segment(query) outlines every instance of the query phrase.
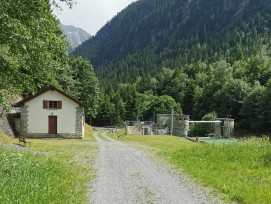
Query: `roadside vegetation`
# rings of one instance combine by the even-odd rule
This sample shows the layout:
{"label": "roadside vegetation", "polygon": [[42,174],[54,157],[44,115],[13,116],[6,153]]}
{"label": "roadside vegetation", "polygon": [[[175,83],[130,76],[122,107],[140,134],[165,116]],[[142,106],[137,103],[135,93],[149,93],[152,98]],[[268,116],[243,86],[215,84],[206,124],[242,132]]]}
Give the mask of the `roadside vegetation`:
{"label": "roadside vegetation", "polygon": [[0,203],[81,203],[88,203],[90,190],[90,184],[94,178],[93,162],[96,156],[98,150],[96,145],[92,136],[92,128],[86,124],[86,137],[82,140],[42,139],[31,140],[27,139],[31,143],[31,147],[27,145],[27,150],[13,144],[18,144],[18,139],[10,139],[2,134],[0,136],[0,143],[7,143],[4,145],[0,145],[0,189]]}
{"label": "roadside vegetation", "polygon": [[204,185],[222,192],[223,197],[221,198],[227,201],[234,201],[240,203],[270,203],[271,197],[271,146],[268,139],[248,139],[241,142],[235,142],[228,144],[212,144],[194,143],[178,137],[164,136],[141,136],[137,135],[131,136],[119,137],[115,134],[111,134],[111,136],[122,141],[131,142],[142,145],[145,148],[163,158],[173,164],[188,175],[190,175]]}
{"label": "roadside vegetation", "polygon": [[0,131],[0,144],[11,143],[13,142],[13,139],[5,135]]}

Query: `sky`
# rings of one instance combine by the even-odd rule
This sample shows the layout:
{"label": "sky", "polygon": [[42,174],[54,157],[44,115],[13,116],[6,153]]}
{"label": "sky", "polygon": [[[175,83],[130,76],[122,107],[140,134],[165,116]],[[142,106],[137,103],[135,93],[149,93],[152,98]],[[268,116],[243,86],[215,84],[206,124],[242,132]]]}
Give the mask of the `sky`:
{"label": "sky", "polygon": [[136,0],[76,0],[76,3],[71,10],[66,4],[60,4],[62,10],[54,9],[53,13],[55,14],[62,24],[67,25],[72,25],[83,29],[87,31],[90,35],[95,35],[97,31],[116,15],[119,12],[126,7],[131,3]]}

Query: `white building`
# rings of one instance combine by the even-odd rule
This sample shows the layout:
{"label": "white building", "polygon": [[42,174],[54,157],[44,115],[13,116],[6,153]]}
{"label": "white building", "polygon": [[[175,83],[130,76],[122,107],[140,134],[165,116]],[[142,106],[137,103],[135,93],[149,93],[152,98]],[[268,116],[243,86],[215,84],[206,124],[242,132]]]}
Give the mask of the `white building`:
{"label": "white building", "polygon": [[82,138],[84,135],[84,109],[86,106],[76,99],[62,91],[53,86],[47,88],[42,90],[34,95],[26,98],[14,105],[17,107],[21,107],[20,128],[20,136],[31,138],[42,138],[47,137],[58,138]]}

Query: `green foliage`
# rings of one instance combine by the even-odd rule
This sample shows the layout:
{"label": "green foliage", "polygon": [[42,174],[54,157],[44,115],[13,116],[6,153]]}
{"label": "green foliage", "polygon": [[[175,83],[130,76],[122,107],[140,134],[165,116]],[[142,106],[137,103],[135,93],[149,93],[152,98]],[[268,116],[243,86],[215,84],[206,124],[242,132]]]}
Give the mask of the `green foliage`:
{"label": "green foliage", "polygon": [[138,97],[138,110],[140,114],[140,119],[143,120],[147,121],[147,120],[151,121],[155,120],[153,119],[153,115],[154,113],[165,114],[170,113],[172,109],[179,114],[182,113],[180,106],[172,97],[167,95],[157,96],[143,94],[139,94]]}
{"label": "green foliage", "polygon": [[13,1],[7,1],[1,2],[0,13],[0,28],[1,32],[0,37],[0,64],[1,68],[0,77],[0,102],[3,107],[7,108],[15,93],[24,92],[30,93],[45,85],[52,84],[56,84],[54,76],[56,74],[57,68],[62,63],[59,61],[67,56],[65,48],[66,43],[62,36],[56,20],[51,14],[50,4],[46,1],[31,1],[27,3],[17,0]]}
{"label": "green foliage", "polygon": [[[80,58],[69,58],[67,51],[68,45],[61,31],[58,21],[52,13],[51,3],[57,6],[57,1],[39,0],[41,1],[30,0],[27,3],[19,0],[8,1],[1,2],[0,13],[0,65],[1,69],[0,76],[0,104],[3,108],[3,112],[8,112],[11,104],[18,95],[23,94],[32,94],[40,89],[50,85],[54,85],[77,97],[89,107],[86,113],[91,113],[94,117],[97,113],[99,98],[99,83],[91,64],[87,61]],[[73,3],[73,0],[59,0],[66,2],[70,7]]]}
{"label": "green foliage", "polygon": [[243,121],[244,124],[242,125],[248,127],[249,130],[255,131],[260,128],[259,127],[261,123],[260,119],[261,111],[262,107],[261,106],[263,102],[263,99],[266,88],[265,87],[260,85],[259,82],[256,82],[254,86],[252,88],[251,92],[244,98],[243,103],[241,110],[241,113],[244,118]]}
{"label": "green foliage", "polygon": [[247,83],[242,80],[238,79],[233,79],[235,80],[228,80],[225,84],[221,89],[221,90],[217,91],[214,96],[214,100],[212,105],[213,109],[217,112],[222,116],[226,116],[230,118],[239,119],[239,111],[242,105],[244,99],[250,91],[250,87]]}
{"label": "green foliage", "polygon": [[102,84],[105,84],[108,79],[114,84],[120,83],[133,82],[136,77],[141,76],[154,74],[163,67],[180,67],[200,61],[209,63],[224,59],[230,63],[247,58],[252,55],[255,55],[262,45],[269,42],[270,38],[269,22],[271,5],[268,0],[256,1],[249,1],[249,3],[245,3],[241,1],[219,1],[215,0],[184,1],[175,0],[171,1],[159,0],[146,0],[136,2],[121,12],[101,29],[96,36],[84,43],[74,51],[74,55],[86,57],[93,62],[98,75],[102,79]]}
{"label": "green foliage", "polygon": [[260,121],[260,124],[261,128],[267,132],[269,132],[271,129],[271,93],[271,79],[269,79],[269,81],[267,83],[266,88],[263,93],[263,97],[261,98],[260,107],[260,112],[258,113],[258,117]]}
{"label": "green foliage", "polygon": [[78,199],[82,199],[82,195],[78,196],[76,186],[72,178],[74,175],[72,171],[61,163],[51,160],[52,159],[47,160],[41,156],[28,154],[4,149],[0,146],[0,177],[1,181],[0,186],[1,187],[0,198],[0,203],[45,203],[81,203]]}
{"label": "green foliage", "polygon": [[125,107],[126,113],[126,120],[128,120],[135,121],[136,119],[137,108],[138,104],[137,95],[136,87],[132,85],[127,85],[126,88],[125,92],[126,92],[123,97],[126,105]]}
{"label": "green foliage", "polygon": [[[213,133],[213,129],[212,124],[205,124],[195,123],[197,124],[192,124],[190,125],[190,129],[189,134],[193,135],[194,136],[206,136],[206,134],[208,134]],[[216,112],[210,112],[212,113],[208,113],[202,117],[202,120],[205,121],[215,121],[217,119],[217,115]]]}
{"label": "green foliage", "polygon": [[254,140],[242,143],[236,143],[221,145],[201,145],[197,147],[189,149],[183,149],[179,148],[178,150],[171,154],[164,153],[163,155],[167,157],[172,156],[171,161],[180,167],[184,168],[186,172],[197,178],[204,183],[217,189],[228,196],[232,201],[236,201],[242,203],[269,203],[270,197],[270,184],[271,180],[269,172],[270,164],[270,145],[267,141],[263,142]]}
{"label": "green foliage", "polygon": [[73,95],[75,96],[88,106],[88,108],[86,111],[87,114],[90,114],[95,117],[97,114],[97,110],[99,105],[100,99],[100,93],[99,82],[95,74],[92,66],[88,61],[83,59],[81,57],[77,58],[70,58],[69,66],[71,66],[69,68],[72,73],[72,75],[70,75],[75,82],[76,83],[72,84],[66,81],[64,81],[63,87]]}
{"label": "green foliage", "polygon": [[[2,23],[0,25],[2,30],[0,37],[1,47],[6,48],[8,52],[6,52],[10,58],[13,58],[12,62],[17,66],[17,69],[10,68],[10,75],[1,75],[1,78],[4,78],[12,86],[26,92],[34,92],[36,89],[49,84],[56,84],[54,75],[55,76],[58,68],[68,56],[66,50],[67,44],[63,37],[57,21],[51,13],[51,10],[49,2],[45,0],[39,1],[32,1],[27,3],[16,0],[14,1],[5,1],[1,4],[0,17]],[[5,63],[7,67],[11,62],[4,57],[2,63]],[[16,77],[18,83],[14,83],[13,77]]]}
{"label": "green foliage", "polygon": [[111,98],[107,95],[102,95],[101,102],[98,110],[98,114],[96,118],[95,119],[95,123],[99,124],[101,126],[107,126],[118,125],[120,121],[118,121],[118,115],[117,117],[116,112],[115,105],[111,102]]}
{"label": "green foliage", "polygon": [[[120,13],[103,27],[95,36],[84,43],[75,50],[74,55],[85,57],[92,60],[97,74],[105,91],[109,95],[111,106],[117,110],[116,105],[117,100],[113,100],[114,94],[118,92],[123,103],[120,107],[126,109],[115,115],[117,121],[122,120],[135,120],[137,112],[141,119],[150,120],[154,112],[170,112],[170,106],[174,106],[178,109],[182,108],[184,114],[189,114],[194,119],[198,120],[208,113],[215,111],[219,117],[232,117],[244,130],[258,132],[262,131],[266,132],[270,131],[271,114],[270,109],[270,93],[266,87],[271,75],[271,64],[270,45],[271,35],[269,23],[271,19],[270,13],[271,5],[268,0],[254,1],[234,1],[228,0],[222,1],[212,0],[186,1],[174,0],[170,1],[162,0],[142,0],[134,3]],[[260,87],[260,95],[256,95],[255,85],[258,80]],[[109,93],[114,88],[114,93]]]}
{"label": "green foliage", "polygon": [[0,177],[1,181],[0,186],[1,187],[0,198],[0,203],[79,203],[89,203],[89,186],[94,180],[95,175],[94,162],[98,152],[98,147],[92,142],[96,139],[92,136],[93,131],[91,127],[85,124],[85,137],[81,140],[46,140],[26,139],[31,142],[31,146],[27,146],[27,151],[20,150],[16,144],[18,143],[18,138],[14,139],[0,133],[0,142],[4,146],[0,145]]}

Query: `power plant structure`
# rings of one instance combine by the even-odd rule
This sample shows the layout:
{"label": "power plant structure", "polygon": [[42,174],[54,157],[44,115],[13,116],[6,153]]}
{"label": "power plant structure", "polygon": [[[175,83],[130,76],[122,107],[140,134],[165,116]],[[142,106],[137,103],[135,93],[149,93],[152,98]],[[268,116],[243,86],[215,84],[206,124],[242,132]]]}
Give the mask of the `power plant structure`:
{"label": "power plant structure", "polygon": [[218,118],[213,121],[202,121],[204,120],[196,121],[190,120],[190,115],[181,115],[172,113],[170,114],[157,114],[157,122],[149,121],[126,121],[126,134],[129,135],[135,134],[148,135],[152,134],[155,135],[172,135],[184,137],[188,137],[190,124],[195,123],[208,124],[212,125],[213,129],[213,136],[216,137],[232,138],[234,133],[234,119],[228,118]]}

